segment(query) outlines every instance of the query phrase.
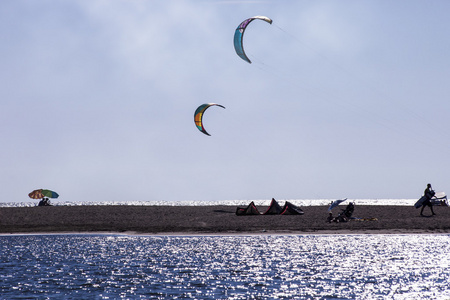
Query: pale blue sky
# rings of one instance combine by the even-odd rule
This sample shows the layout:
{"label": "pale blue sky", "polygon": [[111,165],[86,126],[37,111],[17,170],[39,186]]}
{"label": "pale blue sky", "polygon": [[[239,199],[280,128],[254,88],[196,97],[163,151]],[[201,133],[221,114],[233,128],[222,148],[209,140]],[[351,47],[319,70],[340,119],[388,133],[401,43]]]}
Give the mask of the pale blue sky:
{"label": "pale blue sky", "polygon": [[[429,181],[438,192],[450,189],[447,172],[450,168],[450,139],[448,113],[450,109],[450,36],[450,1],[440,1],[179,1],[139,0],[117,1],[33,1],[5,0],[0,2],[0,132],[3,142],[0,160],[0,182],[9,192],[1,201],[26,201],[28,193],[37,188],[57,190],[63,200],[121,201],[128,200],[196,200],[350,198],[418,198]],[[259,20],[250,24],[244,38],[245,49],[253,64],[247,64],[236,55],[232,45],[234,30],[242,20],[256,15],[264,15],[273,19],[272,26]],[[221,103],[227,109],[209,108],[203,120],[210,136],[203,135],[194,127],[193,114],[197,106],[209,102]]]}

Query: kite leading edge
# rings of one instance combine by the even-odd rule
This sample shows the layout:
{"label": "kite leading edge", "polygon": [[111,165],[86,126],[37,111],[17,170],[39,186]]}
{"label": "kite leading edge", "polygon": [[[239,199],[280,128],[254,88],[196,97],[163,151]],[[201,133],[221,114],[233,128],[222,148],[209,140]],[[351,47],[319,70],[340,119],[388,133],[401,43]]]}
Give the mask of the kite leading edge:
{"label": "kite leading edge", "polygon": [[245,31],[247,27],[253,20],[257,19],[265,21],[269,23],[270,24],[272,24],[272,20],[270,18],[263,16],[256,16],[245,20],[236,28],[234,38],[234,47],[237,54],[241,58],[249,63],[251,63],[250,59],[249,59],[245,53],[243,46],[243,36]]}

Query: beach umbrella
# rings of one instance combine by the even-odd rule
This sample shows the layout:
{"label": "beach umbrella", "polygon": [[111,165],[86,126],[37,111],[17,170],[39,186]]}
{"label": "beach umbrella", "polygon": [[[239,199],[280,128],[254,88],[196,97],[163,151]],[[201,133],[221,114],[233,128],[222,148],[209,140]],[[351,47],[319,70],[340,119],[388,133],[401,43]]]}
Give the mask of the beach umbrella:
{"label": "beach umbrella", "polygon": [[52,198],[58,198],[59,196],[59,194],[53,191],[46,189],[37,189],[39,190],[35,190],[28,194],[29,197],[33,199],[40,199],[45,197]]}
{"label": "beach umbrella", "polygon": [[44,198],[44,195],[42,193],[42,189],[37,189],[39,190],[35,190],[28,194],[29,197],[33,199],[39,199]]}
{"label": "beach umbrella", "polygon": [[42,193],[45,197],[52,198],[54,198],[55,199],[59,197],[59,194],[53,191],[44,189],[43,188]]}
{"label": "beach umbrella", "polygon": [[329,211],[330,211],[335,207],[339,205],[341,203],[347,200],[347,198],[339,200],[337,200],[333,201],[330,206],[328,210]]}

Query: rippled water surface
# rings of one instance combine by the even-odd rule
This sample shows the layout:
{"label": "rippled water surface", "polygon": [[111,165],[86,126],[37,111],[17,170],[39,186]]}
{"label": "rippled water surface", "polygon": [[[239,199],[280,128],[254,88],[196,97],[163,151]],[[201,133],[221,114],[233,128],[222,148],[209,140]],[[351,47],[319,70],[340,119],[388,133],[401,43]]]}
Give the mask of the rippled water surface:
{"label": "rippled water surface", "polygon": [[[55,206],[73,206],[96,205],[127,205],[150,206],[160,206],[164,205],[171,206],[205,206],[214,205],[237,206],[247,206],[252,201],[258,206],[269,206],[272,199],[259,200],[238,200],[198,201],[200,200],[192,201],[133,201],[129,200],[125,201],[69,201],[61,199],[51,199],[51,204]],[[350,199],[346,201],[354,202],[357,205],[379,205],[383,206],[390,205],[413,206],[417,199]],[[276,199],[282,203],[286,200],[298,206],[313,206],[328,205],[336,199],[283,199],[285,200]],[[39,201],[31,199],[23,202],[3,202],[0,198],[0,207],[30,207],[37,206]]]}
{"label": "rippled water surface", "polygon": [[40,299],[49,298],[80,299],[134,298],[159,299],[191,298],[198,299],[413,299],[450,299],[450,235],[324,235],[302,236],[173,236],[69,235],[18,235],[14,236],[0,236],[0,291],[3,298]]}

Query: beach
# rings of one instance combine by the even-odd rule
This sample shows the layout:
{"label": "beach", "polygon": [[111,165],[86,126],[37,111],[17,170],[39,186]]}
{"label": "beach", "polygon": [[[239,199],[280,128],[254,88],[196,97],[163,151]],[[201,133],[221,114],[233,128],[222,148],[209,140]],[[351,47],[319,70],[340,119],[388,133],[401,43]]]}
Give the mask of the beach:
{"label": "beach", "polygon": [[[150,206],[106,205],[102,206],[61,206],[39,207],[0,207],[0,234],[36,233],[125,233],[175,235],[180,234],[192,235],[201,234],[335,234],[391,233],[395,234],[410,233],[450,233],[450,207],[434,206],[436,215],[432,217],[428,207],[424,210],[425,217],[420,216],[420,209],[407,206],[356,206],[352,217],[357,218],[344,223],[326,223],[328,206],[312,206],[302,207],[305,215],[265,215],[239,216],[235,215],[236,207],[232,206]],[[333,210],[335,217],[345,206],[340,206]],[[266,207],[258,207],[263,212]]]}

